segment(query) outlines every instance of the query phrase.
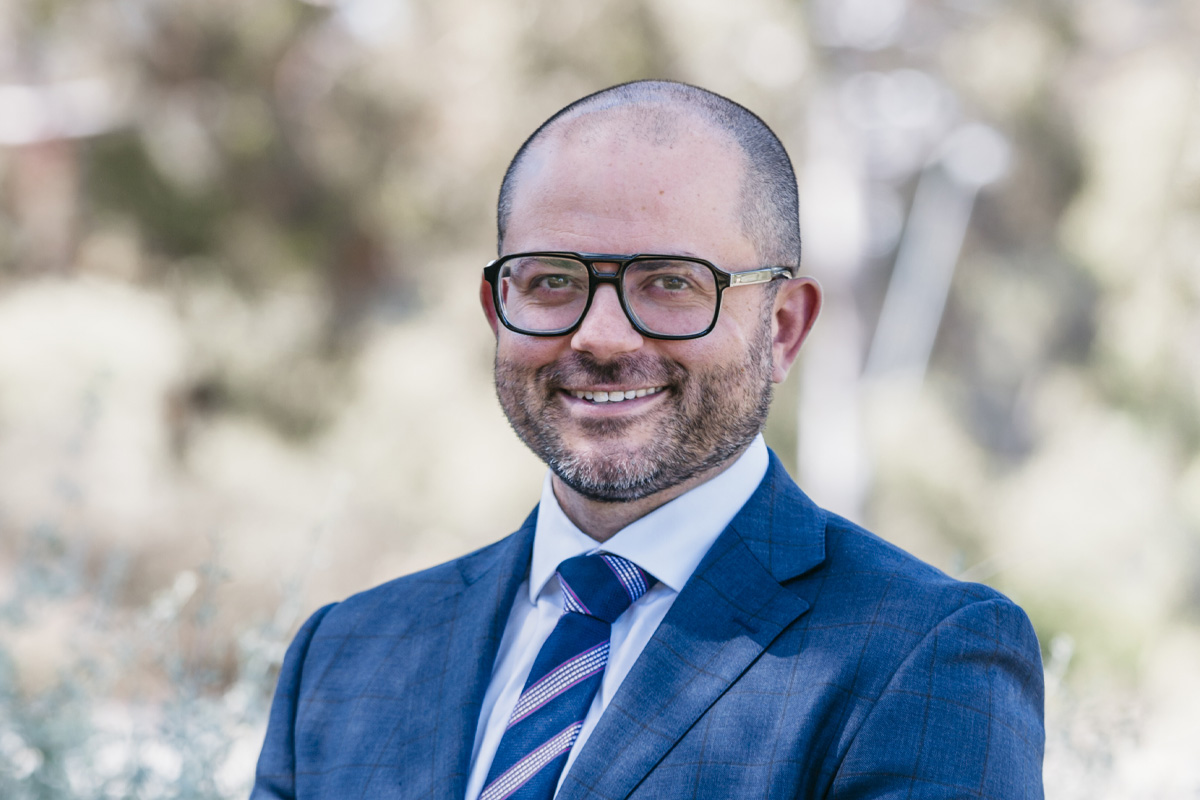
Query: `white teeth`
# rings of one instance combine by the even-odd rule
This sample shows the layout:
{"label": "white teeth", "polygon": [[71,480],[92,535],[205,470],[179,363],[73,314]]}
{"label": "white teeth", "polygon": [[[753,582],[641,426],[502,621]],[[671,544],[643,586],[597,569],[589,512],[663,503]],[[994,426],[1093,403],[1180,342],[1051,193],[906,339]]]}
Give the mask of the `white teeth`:
{"label": "white teeth", "polygon": [[585,399],[597,403],[621,402],[625,400],[644,397],[661,391],[662,387],[652,387],[644,389],[615,391],[598,391],[572,390],[571,394],[580,399]]}

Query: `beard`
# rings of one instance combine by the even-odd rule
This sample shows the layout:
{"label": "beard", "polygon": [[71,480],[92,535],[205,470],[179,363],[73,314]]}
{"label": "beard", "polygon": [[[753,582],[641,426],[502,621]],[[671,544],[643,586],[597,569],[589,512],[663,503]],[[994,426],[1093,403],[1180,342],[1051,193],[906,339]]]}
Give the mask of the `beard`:
{"label": "beard", "polygon": [[[689,368],[665,357],[642,354],[623,355],[603,364],[584,352],[573,352],[558,361],[534,369],[513,360],[496,357],[495,372],[497,395],[514,432],[566,485],[591,501],[626,502],[645,498],[726,463],[755,437],[764,425],[772,396],[770,319],[763,320],[742,358],[723,364]],[[573,419],[561,394],[565,388],[613,384],[633,387],[663,386],[657,406],[628,419]],[[569,425],[578,431],[571,441],[564,435]]]}

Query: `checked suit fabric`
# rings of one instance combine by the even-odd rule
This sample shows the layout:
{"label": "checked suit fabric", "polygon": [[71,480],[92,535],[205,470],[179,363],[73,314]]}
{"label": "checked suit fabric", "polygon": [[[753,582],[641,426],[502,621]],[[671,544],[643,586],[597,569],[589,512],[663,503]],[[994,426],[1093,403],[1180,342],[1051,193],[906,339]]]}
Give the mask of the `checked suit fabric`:
{"label": "checked suit fabric", "polygon": [[599,553],[574,557],[561,562],[557,571],[564,597],[564,612],[538,654],[497,749],[480,800],[548,800],[554,795],[558,779],[601,682],[608,659],[611,624],[653,585],[655,579],[629,560],[609,554]]}

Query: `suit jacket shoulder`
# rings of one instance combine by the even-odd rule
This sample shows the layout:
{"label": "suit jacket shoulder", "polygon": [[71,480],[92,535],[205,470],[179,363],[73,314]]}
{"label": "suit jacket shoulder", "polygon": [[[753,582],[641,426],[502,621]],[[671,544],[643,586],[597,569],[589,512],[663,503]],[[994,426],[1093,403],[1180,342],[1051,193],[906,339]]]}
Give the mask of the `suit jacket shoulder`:
{"label": "suit jacket shoulder", "polygon": [[[536,511],[518,531],[505,538],[447,562],[396,578],[350,596],[338,603],[332,604],[322,620],[318,637],[329,638],[368,629],[375,635],[400,635],[404,629],[423,619],[427,619],[430,610],[451,599],[489,570],[501,567],[513,554],[513,550],[520,551],[532,544],[523,541],[523,533],[531,532],[536,516]],[[528,570],[524,574],[517,576],[523,580]]]}
{"label": "suit jacket shoulder", "polygon": [[855,613],[871,608],[875,620],[927,632],[947,616],[969,604],[993,601],[1009,606],[1014,605],[1002,593],[986,585],[958,580],[865,529],[837,515],[828,514],[826,529],[826,559],[819,572],[803,576],[792,585],[793,590],[802,595],[824,598],[823,608],[817,613],[834,615],[851,607],[841,602],[846,592],[853,592]]}
{"label": "suit jacket shoulder", "polygon": [[297,633],[282,666],[252,798],[326,797],[331,798],[454,797],[463,795],[476,721],[503,628],[516,588],[527,577],[535,514],[517,532],[496,543],[442,565],[390,581],[319,610]]}

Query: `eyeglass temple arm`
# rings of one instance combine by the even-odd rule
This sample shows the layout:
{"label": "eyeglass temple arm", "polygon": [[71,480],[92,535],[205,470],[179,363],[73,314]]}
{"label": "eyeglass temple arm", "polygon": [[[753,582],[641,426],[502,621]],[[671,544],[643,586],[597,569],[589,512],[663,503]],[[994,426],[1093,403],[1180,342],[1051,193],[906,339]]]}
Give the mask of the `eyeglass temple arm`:
{"label": "eyeglass temple arm", "polygon": [[794,277],[792,268],[787,267],[770,267],[761,269],[729,273],[730,286],[748,285],[768,282],[777,277],[784,276],[788,278]]}

